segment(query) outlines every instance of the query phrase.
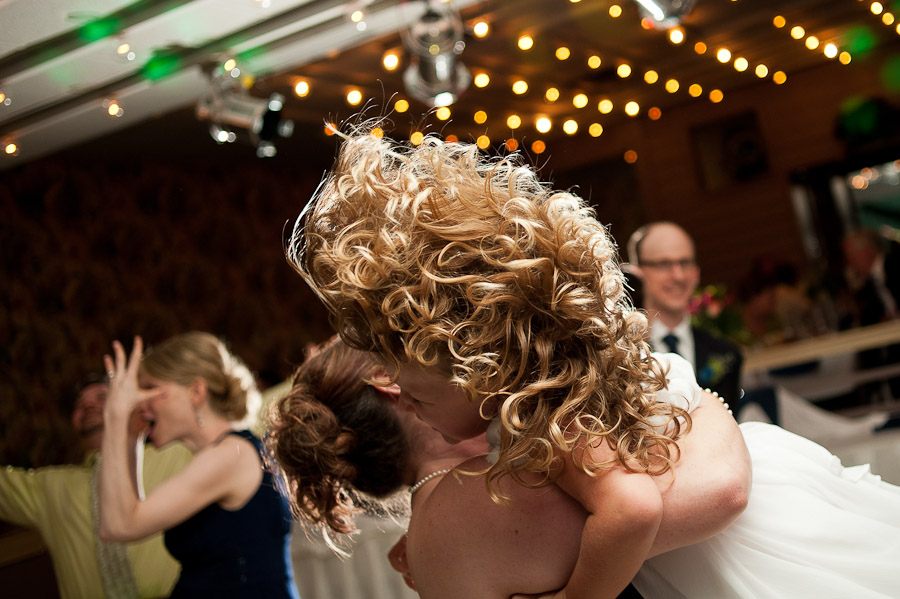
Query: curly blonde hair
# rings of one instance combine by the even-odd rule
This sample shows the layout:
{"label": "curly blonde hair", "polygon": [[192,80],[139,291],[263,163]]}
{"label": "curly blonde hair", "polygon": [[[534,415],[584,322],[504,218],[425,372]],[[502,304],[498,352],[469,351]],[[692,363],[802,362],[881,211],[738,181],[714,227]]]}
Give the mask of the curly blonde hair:
{"label": "curly blonde hair", "polygon": [[239,427],[253,426],[262,403],[262,399],[253,375],[241,359],[230,351],[225,342],[209,332],[193,331],[171,337],[147,350],[141,362],[141,371],[156,378],[174,382],[180,385],[190,385],[196,378],[201,378],[206,382],[210,406],[218,413]]}
{"label": "curly blonde hair", "polygon": [[[289,260],[328,307],[336,330],[349,346],[377,353],[394,368],[405,362],[449,368],[452,383],[460,386],[486,419],[501,418],[500,457],[488,472],[489,485],[498,475],[525,470],[549,475],[556,470],[555,451],[569,452],[604,441],[628,470],[658,474],[668,471],[677,455],[675,441],[691,422],[683,409],[656,401],[653,393],[666,385],[660,365],[649,354],[646,316],[633,308],[626,294],[613,240],[582,199],[566,191],[554,191],[540,181],[535,171],[515,156],[489,160],[472,144],[446,143],[430,136],[417,146],[406,146],[358,130],[346,138],[334,167],[296,223],[286,251]],[[613,462],[595,463],[580,450],[572,456],[588,474]]]}

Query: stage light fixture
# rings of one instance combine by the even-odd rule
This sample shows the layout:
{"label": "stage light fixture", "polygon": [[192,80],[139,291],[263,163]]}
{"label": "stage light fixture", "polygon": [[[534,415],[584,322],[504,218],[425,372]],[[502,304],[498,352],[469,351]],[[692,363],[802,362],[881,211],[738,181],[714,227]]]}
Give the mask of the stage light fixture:
{"label": "stage light fixture", "polygon": [[697,0],[634,0],[639,6],[639,10],[645,18],[649,18],[653,21],[654,27],[658,27],[666,29],[679,25],[682,19],[690,13],[696,1]]}
{"label": "stage light fixture", "polygon": [[427,8],[421,17],[404,33],[404,42],[411,56],[410,66],[405,70],[403,78],[406,89],[409,95],[433,107],[449,106],[455,102],[459,96],[469,85],[471,78],[469,71],[456,57],[465,49],[463,24],[458,13],[447,4],[426,2]]}
{"label": "stage light fixture", "polygon": [[294,125],[293,121],[282,118],[281,112],[285,101],[284,95],[276,93],[271,94],[268,99],[251,96],[231,74],[217,65],[208,67],[209,83],[206,94],[202,97],[197,106],[196,113],[198,118],[210,122],[209,134],[218,143],[232,143],[238,139],[245,140],[254,146],[258,157],[273,157],[276,153],[275,141],[279,138],[292,136]]}

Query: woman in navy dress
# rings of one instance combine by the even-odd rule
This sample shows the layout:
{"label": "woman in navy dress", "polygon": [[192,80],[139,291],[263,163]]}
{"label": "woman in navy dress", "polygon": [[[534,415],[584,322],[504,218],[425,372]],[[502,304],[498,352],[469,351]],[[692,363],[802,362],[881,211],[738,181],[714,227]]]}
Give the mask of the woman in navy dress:
{"label": "woman in navy dress", "polygon": [[[105,358],[112,386],[104,412],[105,430],[102,448],[100,495],[100,537],[110,541],[133,541],[164,530],[166,547],[181,564],[181,574],[170,597],[253,598],[257,597],[297,599],[289,553],[291,515],[287,502],[279,492],[266,463],[260,440],[240,425],[259,403],[259,394],[249,370],[213,334],[193,332],[168,339],[142,356],[142,340],[137,337],[129,360],[120,342],[113,343],[114,356]],[[186,468],[145,496],[135,483],[135,438],[128,428],[133,416],[142,423],[143,433],[157,448],[179,440],[195,453]]]}

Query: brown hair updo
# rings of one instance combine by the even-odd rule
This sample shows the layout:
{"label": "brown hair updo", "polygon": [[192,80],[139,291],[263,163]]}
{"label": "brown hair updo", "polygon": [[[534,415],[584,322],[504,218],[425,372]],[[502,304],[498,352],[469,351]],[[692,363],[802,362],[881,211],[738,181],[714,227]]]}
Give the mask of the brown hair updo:
{"label": "brown hair updo", "polygon": [[212,409],[230,421],[249,427],[261,404],[261,397],[252,374],[241,359],[231,353],[223,342],[213,334],[196,331],[174,336],[151,348],[146,352],[141,363],[141,371],[152,377],[187,386],[200,377],[206,382],[209,402]]}
{"label": "brown hair updo", "polygon": [[354,502],[355,490],[375,498],[385,498],[406,484],[410,453],[409,444],[395,412],[366,380],[374,374],[377,364],[369,354],[349,348],[339,340],[334,340],[310,357],[295,373],[291,391],[270,408],[267,446],[280,469],[295,515],[311,524],[324,524],[337,533],[351,533],[355,528],[352,517],[357,508]]}

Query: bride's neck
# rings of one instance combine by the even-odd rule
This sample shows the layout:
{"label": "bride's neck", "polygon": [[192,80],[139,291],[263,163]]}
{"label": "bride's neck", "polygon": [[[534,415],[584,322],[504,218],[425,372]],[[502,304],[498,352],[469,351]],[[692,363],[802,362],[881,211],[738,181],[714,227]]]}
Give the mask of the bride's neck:
{"label": "bride's neck", "polygon": [[452,444],[446,442],[441,438],[436,439],[429,443],[427,448],[423,448],[418,454],[420,458],[414,468],[416,481],[434,472],[454,467],[471,458],[487,454],[488,446],[483,435],[475,438]]}

